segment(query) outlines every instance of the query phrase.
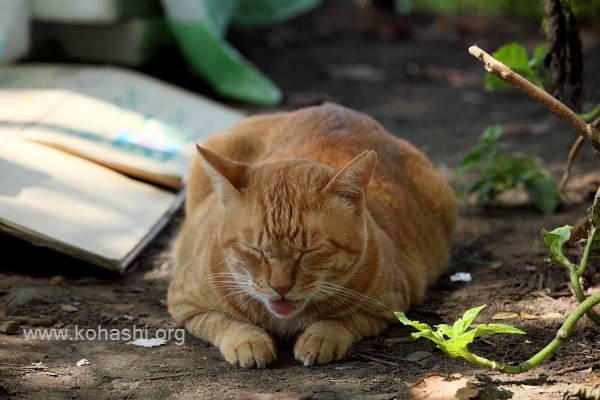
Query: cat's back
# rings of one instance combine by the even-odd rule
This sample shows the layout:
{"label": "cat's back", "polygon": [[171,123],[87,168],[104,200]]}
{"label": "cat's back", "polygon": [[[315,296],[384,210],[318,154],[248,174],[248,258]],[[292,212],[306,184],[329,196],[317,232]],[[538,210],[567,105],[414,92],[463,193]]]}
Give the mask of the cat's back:
{"label": "cat's back", "polygon": [[278,131],[265,138],[264,149],[256,161],[264,161],[288,158],[304,158],[339,168],[365,150],[373,150],[377,152],[379,161],[384,163],[398,161],[398,156],[407,151],[412,152],[412,146],[386,132],[382,126],[369,116],[332,103],[326,103],[319,106],[305,108],[294,112],[287,113],[287,119],[279,121]]}

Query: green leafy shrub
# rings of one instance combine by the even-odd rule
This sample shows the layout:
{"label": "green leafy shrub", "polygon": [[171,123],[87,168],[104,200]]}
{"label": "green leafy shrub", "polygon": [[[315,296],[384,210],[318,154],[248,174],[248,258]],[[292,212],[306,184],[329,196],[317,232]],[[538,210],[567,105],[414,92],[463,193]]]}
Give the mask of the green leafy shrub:
{"label": "green leafy shrub", "polygon": [[532,156],[517,152],[510,154],[506,154],[507,145],[498,141],[502,134],[502,129],[500,125],[496,124],[486,128],[480,138],[477,144],[467,151],[456,170],[457,177],[472,171],[478,172],[478,176],[465,191],[469,194],[473,194],[478,204],[486,203],[493,200],[501,193],[509,189],[516,188],[525,190],[529,198],[539,210],[545,213],[553,213],[559,203],[556,182],[548,171]]}

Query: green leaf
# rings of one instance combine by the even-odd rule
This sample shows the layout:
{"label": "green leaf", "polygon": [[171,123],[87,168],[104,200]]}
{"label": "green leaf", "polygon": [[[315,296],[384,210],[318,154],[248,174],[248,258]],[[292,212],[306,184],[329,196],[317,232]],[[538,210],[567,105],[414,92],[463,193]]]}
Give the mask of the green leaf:
{"label": "green leaf", "polygon": [[528,56],[526,48],[522,45],[518,43],[513,42],[502,46],[492,54],[498,60],[511,68],[519,69],[523,70],[529,68],[528,62],[529,62]]}
{"label": "green leaf", "polygon": [[447,340],[441,343],[438,343],[436,347],[440,348],[441,350],[445,352],[450,356],[454,358],[460,356],[462,352],[467,351],[467,346],[474,340],[473,331],[471,331],[466,333],[459,337],[453,339]]}
{"label": "green leaf", "polygon": [[456,169],[457,176],[459,176],[470,170],[474,169],[483,163],[488,163],[492,161],[502,149],[507,146],[503,143],[496,143],[502,134],[502,128],[500,124],[495,124],[485,128],[481,136],[479,137],[478,144],[474,146],[467,151],[458,165]]}
{"label": "green leaf", "polygon": [[[542,83],[538,75],[538,71],[542,64],[546,52],[545,45],[538,45],[535,49],[532,57],[530,61],[526,48],[518,43],[510,43],[502,46],[492,54],[492,56],[522,76],[538,86],[542,87]],[[484,88],[489,91],[506,88],[511,86],[490,73],[487,73],[484,79]]]}
{"label": "green leaf", "polygon": [[486,305],[483,305],[478,307],[472,308],[468,310],[464,313],[462,317],[455,321],[453,325],[452,329],[454,333],[455,337],[459,336],[465,332],[471,324],[475,318]]}
{"label": "green leaf", "polygon": [[419,331],[412,334],[413,338],[418,338],[423,337],[430,340],[435,343],[437,347],[452,357],[464,356],[465,352],[468,353],[468,345],[473,342],[476,337],[490,333],[511,333],[522,334],[526,333],[510,325],[499,324],[479,325],[473,329],[467,331],[467,329],[485,305],[484,305],[467,310],[452,326],[445,324],[440,324],[435,326],[435,332],[429,325],[415,321],[411,321],[402,312],[395,312],[396,317],[405,325],[409,325],[414,327]]}
{"label": "green leaf", "polygon": [[555,181],[549,176],[538,175],[526,180],[524,183],[525,190],[532,201],[539,210],[546,214],[552,214],[558,205],[560,200],[557,193],[557,186]]}
{"label": "green leaf", "polygon": [[542,67],[547,51],[547,45],[544,43],[539,45],[534,49],[533,56],[529,62],[529,67],[533,70],[535,71]]}
{"label": "green leaf", "polygon": [[550,232],[542,228],[542,233],[544,236],[544,241],[551,252],[551,256],[545,259],[546,262],[550,262],[562,265],[570,269],[574,268],[573,264],[569,261],[563,253],[563,245],[570,239],[571,231],[573,227],[568,225],[562,226],[564,227],[557,228]]}
{"label": "green leaf", "polygon": [[527,333],[515,327],[509,325],[501,324],[489,324],[487,325],[483,324],[477,326],[474,331],[474,336],[477,337],[487,334],[494,333],[499,333],[520,334],[525,334]]}
{"label": "green leaf", "polygon": [[499,124],[492,124],[494,125],[487,126],[484,130],[481,137],[481,141],[490,142],[494,142],[498,140],[501,136],[503,132],[502,130],[502,126]]}
{"label": "green leaf", "polygon": [[434,332],[432,328],[428,324],[417,321],[412,321],[407,318],[403,312],[395,312],[394,314],[401,323],[408,326],[412,326],[420,332],[412,333],[411,336],[416,339],[422,337],[423,337],[432,341],[437,344],[444,341],[443,336],[438,332]]}
{"label": "green leaf", "polygon": [[[492,53],[493,57],[507,66],[517,72],[522,71],[526,71],[530,69],[528,62],[529,62],[527,52],[527,51],[523,45],[516,43],[510,43],[500,47],[499,49]],[[510,85],[504,82],[497,77],[490,73],[487,73],[484,79],[484,86],[485,90],[495,90],[509,87]]]}
{"label": "green leaf", "polygon": [[412,326],[416,329],[420,331],[427,330],[432,330],[432,329],[429,325],[425,323],[421,323],[418,321],[412,321],[407,318],[403,312],[395,312],[394,314],[401,323],[405,325]]}

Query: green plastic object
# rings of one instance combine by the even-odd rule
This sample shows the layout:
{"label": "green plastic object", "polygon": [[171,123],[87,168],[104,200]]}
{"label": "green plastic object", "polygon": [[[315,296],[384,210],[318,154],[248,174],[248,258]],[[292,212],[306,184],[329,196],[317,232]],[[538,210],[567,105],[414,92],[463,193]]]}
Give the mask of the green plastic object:
{"label": "green plastic object", "polygon": [[206,80],[218,94],[236,100],[253,104],[269,106],[278,104],[282,98],[282,92],[273,82],[250,63],[232,46],[223,38],[231,23],[243,25],[267,25],[289,18],[317,6],[321,0],[162,0],[171,31],[186,61],[194,73]]}

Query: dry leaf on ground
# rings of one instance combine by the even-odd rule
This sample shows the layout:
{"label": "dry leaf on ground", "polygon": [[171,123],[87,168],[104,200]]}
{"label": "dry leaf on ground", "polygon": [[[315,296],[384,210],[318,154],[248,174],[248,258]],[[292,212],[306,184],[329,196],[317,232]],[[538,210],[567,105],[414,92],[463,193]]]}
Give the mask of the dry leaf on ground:
{"label": "dry leaf on ground", "polygon": [[479,390],[475,384],[471,382],[466,378],[459,374],[455,374],[448,376],[433,374],[421,379],[411,387],[409,395],[409,400],[466,400],[475,398],[478,394]]}
{"label": "dry leaf on ground", "polygon": [[60,306],[60,309],[67,312],[71,312],[70,313],[79,311],[79,308],[76,307],[70,304],[65,304]]}
{"label": "dry leaf on ground", "polygon": [[582,385],[576,384],[568,387],[564,395],[563,399],[569,399],[573,397],[576,397],[580,399],[587,400],[600,400],[600,388],[590,385]]}
{"label": "dry leaf on ground", "polygon": [[495,320],[500,320],[516,318],[519,316],[517,313],[513,312],[501,312],[496,314],[490,319]]}
{"label": "dry leaf on ground", "polygon": [[541,317],[538,315],[532,314],[525,312],[520,312],[519,315],[520,318],[525,319],[538,319]]}

